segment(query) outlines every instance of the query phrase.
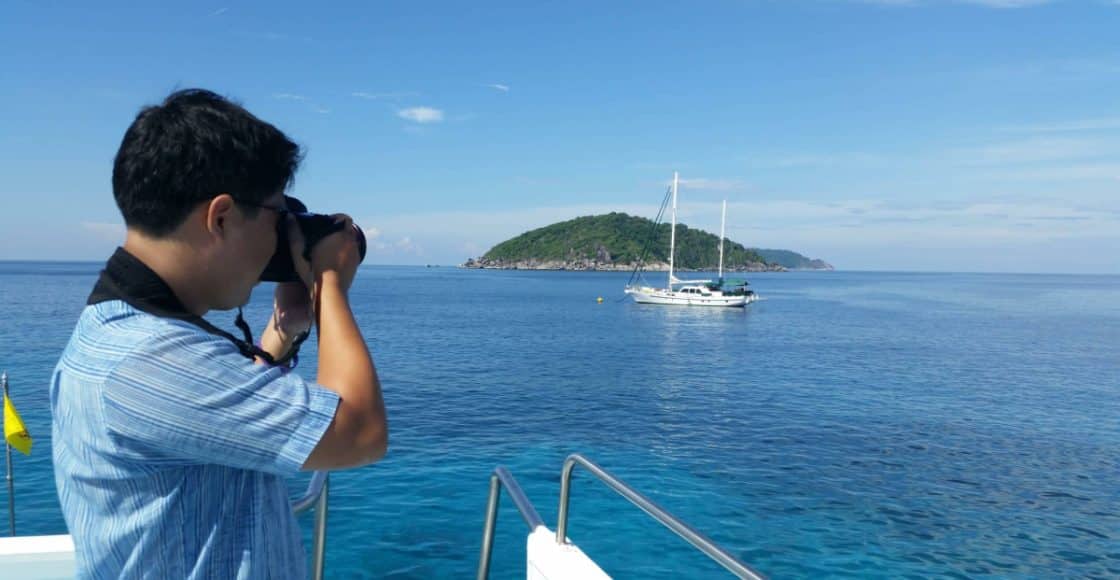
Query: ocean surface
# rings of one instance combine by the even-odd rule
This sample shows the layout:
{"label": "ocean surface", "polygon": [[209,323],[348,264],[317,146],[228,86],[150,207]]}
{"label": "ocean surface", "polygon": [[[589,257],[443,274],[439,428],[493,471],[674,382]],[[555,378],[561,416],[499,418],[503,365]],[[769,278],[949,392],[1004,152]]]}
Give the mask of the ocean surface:
{"label": "ocean surface", "polygon": [[[550,526],[555,524],[561,463],[569,452],[585,454],[770,577],[930,578],[1120,577],[1120,276],[799,272],[750,275],[753,287],[764,299],[740,311],[639,305],[619,300],[628,274],[460,270],[453,268],[365,267],[352,290],[352,303],[379,368],[391,422],[391,449],[382,463],[333,475],[326,573],[331,578],[443,578],[472,576],[477,565],[490,471],[497,465],[509,466]],[[50,463],[49,377],[100,268],[100,264],[0,262],[0,366],[10,373],[12,394],[35,440],[32,456],[14,455],[19,534],[64,534]],[[569,536],[617,578],[715,578],[721,568],[584,473],[576,472]],[[524,526],[508,498],[502,498],[492,578],[524,577]],[[261,286],[246,314],[256,329],[267,320],[271,288]],[[316,344],[308,341],[300,372],[314,378]],[[208,317],[232,330],[233,312]]]}

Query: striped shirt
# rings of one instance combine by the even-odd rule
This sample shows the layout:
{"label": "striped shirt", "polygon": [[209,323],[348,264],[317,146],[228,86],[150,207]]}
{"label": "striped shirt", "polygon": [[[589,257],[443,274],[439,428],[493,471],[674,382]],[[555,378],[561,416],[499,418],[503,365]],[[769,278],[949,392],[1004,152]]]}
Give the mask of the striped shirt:
{"label": "striped shirt", "polygon": [[306,557],[283,477],[297,473],[330,424],[338,402],[337,394],[282,370],[252,363],[233,343],[185,321],[148,314],[119,299],[87,305],[53,374],[50,389],[55,477],[64,516],[77,550],[79,578],[306,578]]}

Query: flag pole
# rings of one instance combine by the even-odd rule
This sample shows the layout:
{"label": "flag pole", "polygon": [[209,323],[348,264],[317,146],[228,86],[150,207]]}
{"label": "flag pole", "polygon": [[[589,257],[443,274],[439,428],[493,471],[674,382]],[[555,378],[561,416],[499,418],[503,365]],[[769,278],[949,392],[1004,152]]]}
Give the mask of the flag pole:
{"label": "flag pole", "polygon": [[[10,536],[15,536],[15,522],[14,481],[12,467],[12,448],[5,435],[6,457],[6,475],[8,495],[9,528]],[[2,384],[4,400],[6,404],[8,400],[8,377],[6,371],[0,377],[0,384]]]}

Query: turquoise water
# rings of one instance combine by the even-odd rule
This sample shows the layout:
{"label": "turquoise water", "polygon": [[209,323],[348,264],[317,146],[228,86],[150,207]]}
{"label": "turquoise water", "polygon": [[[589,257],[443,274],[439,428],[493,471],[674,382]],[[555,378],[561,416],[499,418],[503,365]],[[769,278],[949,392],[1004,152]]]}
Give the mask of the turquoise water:
{"label": "turquoise water", "polygon": [[[549,524],[554,526],[561,462],[568,452],[583,452],[771,577],[1116,577],[1120,569],[1120,276],[1086,276],[856,273],[755,274],[750,280],[765,299],[742,310],[707,310],[617,303],[626,273],[511,272],[377,267],[362,269],[353,289],[353,302],[380,369],[391,417],[392,441],[389,456],[376,466],[334,474],[327,564],[329,577],[465,577],[476,567],[490,470],[499,463],[510,467]],[[0,365],[11,374],[13,395],[36,441],[32,457],[15,456],[19,533],[64,533],[51,475],[47,382],[95,277],[99,264],[0,263]],[[618,578],[718,578],[719,568],[590,478],[576,474],[569,535]],[[508,501],[503,501],[492,577],[523,576],[524,526]],[[266,319],[269,289],[261,288],[247,314],[257,327]],[[314,344],[309,342],[303,372],[313,377]],[[232,313],[210,317],[231,329]]]}

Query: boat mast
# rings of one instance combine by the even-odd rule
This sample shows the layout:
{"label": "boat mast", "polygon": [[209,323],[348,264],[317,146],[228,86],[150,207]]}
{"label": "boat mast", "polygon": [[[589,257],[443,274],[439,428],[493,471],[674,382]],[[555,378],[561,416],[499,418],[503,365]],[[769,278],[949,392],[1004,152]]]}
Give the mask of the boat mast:
{"label": "boat mast", "polygon": [[722,281],[724,245],[725,226],[726,214],[726,200],[723,200],[723,205],[721,221],[721,231],[719,245],[719,280]]}
{"label": "boat mast", "polygon": [[675,255],[675,228],[677,204],[678,180],[678,173],[674,172],[672,192],[672,215],[671,238],[669,261],[669,281],[668,290],[672,291],[673,285],[674,253]]}

